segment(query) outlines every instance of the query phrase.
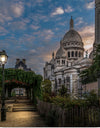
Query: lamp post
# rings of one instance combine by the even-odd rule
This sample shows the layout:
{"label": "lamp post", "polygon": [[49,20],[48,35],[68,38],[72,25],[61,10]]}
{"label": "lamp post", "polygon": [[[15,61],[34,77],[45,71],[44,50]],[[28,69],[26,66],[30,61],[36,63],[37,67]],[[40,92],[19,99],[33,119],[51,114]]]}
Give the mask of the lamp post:
{"label": "lamp post", "polygon": [[5,121],[6,119],[6,114],[5,101],[5,91],[4,78],[4,68],[5,64],[7,61],[8,56],[7,55],[5,51],[3,50],[4,51],[0,52],[0,60],[2,67],[2,90],[1,99],[2,103],[1,101],[2,105],[1,110],[1,121]]}
{"label": "lamp post", "polygon": [[98,97],[100,97],[100,71],[98,71]]}

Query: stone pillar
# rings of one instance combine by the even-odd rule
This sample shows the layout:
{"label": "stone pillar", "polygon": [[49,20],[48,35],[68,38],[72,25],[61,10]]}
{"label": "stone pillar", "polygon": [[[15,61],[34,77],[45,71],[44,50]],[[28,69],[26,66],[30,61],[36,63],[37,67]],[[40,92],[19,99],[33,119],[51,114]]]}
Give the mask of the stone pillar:
{"label": "stone pillar", "polygon": [[100,71],[98,74],[98,97],[100,97]]}
{"label": "stone pillar", "polygon": [[100,44],[100,0],[95,0],[95,44]]}
{"label": "stone pillar", "polygon": [[33,91],[31,87],[30,91],[31,95],[30,93],[31,97],[30,97],[32,101],[33,97],[33,92],[32,94]]}
{"label": "stone pillar", "polygon": [[5,97],[8,98],[8,88],[6,88],[6,93]]}

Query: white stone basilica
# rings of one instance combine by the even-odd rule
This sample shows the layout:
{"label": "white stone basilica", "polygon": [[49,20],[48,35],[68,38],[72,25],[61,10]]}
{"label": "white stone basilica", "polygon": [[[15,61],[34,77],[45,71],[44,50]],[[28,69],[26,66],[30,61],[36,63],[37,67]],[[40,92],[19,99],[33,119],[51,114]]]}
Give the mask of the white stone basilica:
{"label": "white stone basilica", "polygon": [[70,25],[70,30],[65,34],[63,38],[60,42],[60,47],[56,53],[55,57],[53,52],[52,57],[52,58],[50,62],[46,62],[44,69],[44,79],[49,79],[52,83],[52,91],[58,91],[61,87],[63,85],[68,88],[70,94],[75,96],[76,95],[77,97],[79,86],[79,75],[78,75],[80,71],[89,67],[92,63],[92,59],[88,58],[88,57],[87,53],[85,58],[84,55],[84,45],[82,41],[82,39],[78,32],[74,29],[74,22],[71,16]]}

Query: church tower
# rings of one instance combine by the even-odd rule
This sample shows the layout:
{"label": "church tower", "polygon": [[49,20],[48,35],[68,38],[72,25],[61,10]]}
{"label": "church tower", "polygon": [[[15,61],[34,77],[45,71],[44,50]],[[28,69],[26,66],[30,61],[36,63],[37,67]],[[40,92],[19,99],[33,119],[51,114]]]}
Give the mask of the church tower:
{"label": "church tower", "polygon": [[95,0],[95,43],[96,45],[100,44],[100,0]]}

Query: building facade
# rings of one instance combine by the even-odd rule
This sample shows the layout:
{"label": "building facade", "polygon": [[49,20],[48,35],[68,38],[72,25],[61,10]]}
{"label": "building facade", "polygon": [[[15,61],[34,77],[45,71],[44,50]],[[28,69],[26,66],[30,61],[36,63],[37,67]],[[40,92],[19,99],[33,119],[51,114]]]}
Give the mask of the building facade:
{"label": "building facade", "polygon": [[92,63],[92,59],[88,58],[87,52],[84,58],[84,45],[82,39],[80,35],[74,28],[74,21],[71,16],[70,24],[70,28],[68,32],[66,32],[63,38],[60,42],[60,48],[57,50],[56,55],[52,54],[52,58],[50,62],[46,62],[44,69],[44,79],[49,79],[52,83],[52,91],[56,91],[57,92],[61,87],[63,84],[66,87],[71,95],[72,96],[77,97],[78,93],[78,91],[80,88],[80,83],[79,72],[89,67]]}
{"label": "building facade", "polygon": [[15,69],[21,69],[25,71],[31,71],[31,69],[29,68],[27,68],[26,61],[26,59],[21,59],[23,60],[17,59],[16,60]]}

